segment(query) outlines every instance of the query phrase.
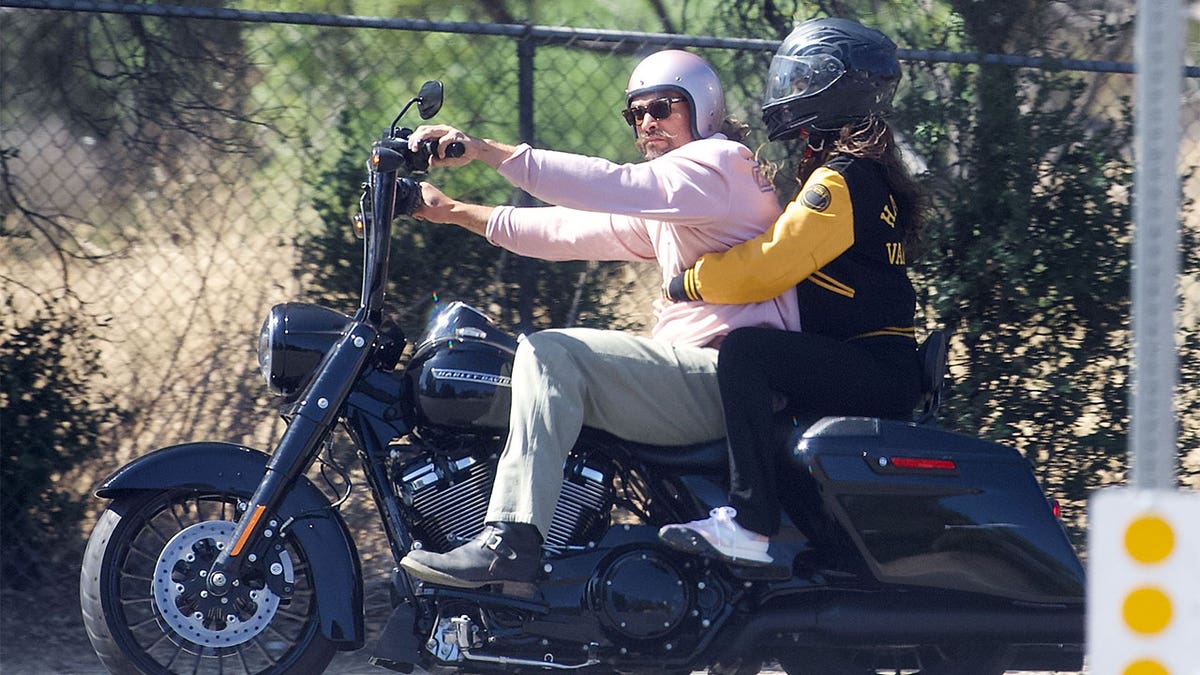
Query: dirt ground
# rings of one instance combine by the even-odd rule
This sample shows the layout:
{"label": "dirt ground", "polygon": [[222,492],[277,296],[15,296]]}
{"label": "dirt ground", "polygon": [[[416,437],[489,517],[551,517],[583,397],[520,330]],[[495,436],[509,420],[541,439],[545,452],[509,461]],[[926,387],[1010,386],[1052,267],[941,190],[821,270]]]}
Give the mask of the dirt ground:
{"label": "dirt ground", "polygon": [[[93,651],[81,619],[78,596],[78,577],[62,578],[53,588],[31,592],[3,591],[0,595],[0,672],[4,675],[103,675],[107,672]],[[388,603],[385,578],[368,583],[368,594],[365,600],[368,643],[364,649],[338,654],[325,675],[381,675],[392,671],[372,666],[368,661],[377,635],[387,617]]]}

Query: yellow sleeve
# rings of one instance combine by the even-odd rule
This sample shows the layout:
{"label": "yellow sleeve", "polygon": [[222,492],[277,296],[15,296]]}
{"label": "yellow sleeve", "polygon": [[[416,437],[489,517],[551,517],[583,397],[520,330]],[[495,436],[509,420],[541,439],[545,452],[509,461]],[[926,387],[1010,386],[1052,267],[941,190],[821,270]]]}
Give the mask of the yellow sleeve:
{"label": "yellow sleeve", "polygon": [[720,304],[738,304],[771,300],[793,287],[849,249],[854,243],[854,217],[849,193],[843,175],[821,166],[810,177],[797,196],[767,231],[755,238],[741,243],[723,252],[705,254],[684,275],[684,284],[688,291],[708,302]]}

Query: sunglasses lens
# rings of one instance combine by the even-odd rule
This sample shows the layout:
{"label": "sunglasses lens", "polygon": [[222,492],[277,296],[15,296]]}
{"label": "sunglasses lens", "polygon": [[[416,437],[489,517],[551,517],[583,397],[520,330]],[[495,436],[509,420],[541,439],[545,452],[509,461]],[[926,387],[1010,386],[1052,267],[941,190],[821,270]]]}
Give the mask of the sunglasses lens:
{"label": "sunglasses lens", "polygon": [[646,111],[653,117],[660,120],[670,116],[671,112],[671,103],[670,99],[664,98],[651,101],[647,106]]}
{"label": "sunglasses lens", "polygon": [[673,100],[669,98],[661,98],[650,101],[646,106],[634,106],[621,111],[626,122],[631,126],[637,125],[642,123],[647,113],[657,120],[661,120],[670,116],[672,107]]}

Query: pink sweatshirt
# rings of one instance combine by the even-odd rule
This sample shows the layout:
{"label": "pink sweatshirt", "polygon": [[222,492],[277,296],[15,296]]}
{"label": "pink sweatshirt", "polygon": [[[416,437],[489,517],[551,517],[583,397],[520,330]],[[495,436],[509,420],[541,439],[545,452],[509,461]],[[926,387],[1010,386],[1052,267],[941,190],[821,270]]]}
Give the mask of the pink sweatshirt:
{"label": "pink sweatshirt", "polygon": [[[719,135],[685,145],[651,161],[619,165],[603,159],[538,149],[522,144],[498,169],[509,182],[541,200],[558,206],[518,208],[504,205],[493,210],[485,231],[490,242],[519,254],[549,260],[597,260],[658,261],[664,283],[694,263],[704,252],[723,251],[770,228],[781,211],[773,189],[761,174],[749,148]],[[740,326],[766,326],[799,331],[799,314],[793,288],[771,301],[739,305],[718,305],[699,302],[671,303],[656,300],[653,338],[684,346],[702,346]]]}

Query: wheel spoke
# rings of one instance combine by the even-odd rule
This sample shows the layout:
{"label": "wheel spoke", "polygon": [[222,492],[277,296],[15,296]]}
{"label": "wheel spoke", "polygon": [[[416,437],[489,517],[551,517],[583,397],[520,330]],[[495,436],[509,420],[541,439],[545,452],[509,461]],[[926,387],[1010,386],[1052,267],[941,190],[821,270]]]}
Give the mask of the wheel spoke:
{"label": "wheel spoke", "polygon": [[291,619],[297,621],[302,622],[308,619],[306,614],[286,610],[282,609],[277,610],[276,615]]}
{"label": "wheel spoke", "polygon": [[278,663],[278,660],[271,652],[263,642],[264,635],[262,634],[255,637],[251,642],[261,654],[263,659],[273,666]]}
{"label": "wheel spoke", "polygon": [[272,624],[267,626],[261,635],[265,635],[269,633],[281,641],[287,643],[292,643],[294,639],[283,633],[276,625]]}
{"label": "wheel spoke", "polygon": [[[197,522],[206,520],[210,520],[208,515],[209,509],[205,507],[208,502],[198,495],[192,497],[192,503],[191,512],[195,514]],[[181,502],[179,506],[187,512],[187,502]]]}
{"label": "wheel spoke", "polygon": [[121,597],[120,600],[122,607],[127,608],[135,608],[144,605],[149,608],[152,607],[152,598],[143,593],[133,597]]}
{"label": "wheel spoke", "polygon": [[[287,645],[287,649],[290,650],[296,643],[295,637],[289,637],[289,635],[285,634],[272,621],[260,635],[264,635],[268,633],[274,634],[283,643]],[[301,624],[301,628],[305,626]],[[288,650],[282,650],[285,652]]]}
{"label": "wheel spoke", "polygon": [[[139,542],[129,548],[130,555],[135,554],[152,564],[156,560],[158,553],[162,547],[160,546],[153,548]],[[163,540],[162,543],[165,544],[167,540]]]}
{"label": "wheel spoke", "polygon": [[146,584],[148,586],[153,583],[153,577],[148,575],[140,574],[135,572],[125,573],[124,577],[126,581],[139,582]]}
{"label": "wheel spoke", "polygon": [[186,502],[173,502],[167,510],[166,514],[170,519],[174,520],[175,531],[179,532],[187,529],[187,523],[179,515],[180,510],[187,514],[187,506]]}
{"label": "wheel spoke", "polygon": [[163,665],[167,670],[171,669],[180,657],[186,652],[183,646],[171,640],[169,635],[161,633],[159,638],[153,642],[151,646],[145,650],[148,655],[155,649],[162,645],[169,658],[168,657]]}
{"label": "wheel spoke", "polygon": [[172,533],[168,534],[163,532],[164,526],[156,523],[158,516],[148,520],[144,532],[147,536],[151,535],[158,540],[159,548],[166,544],[174,533],[184,529],[185,525],[181,522],[171,513],[172,518],[163,518],[166,520],[175,520],[174,524],[168,523],[167,528]]}
{"label": "wheel spoke", "polygon": [[214,505],[214,502],[206,499],[202,500],[198,494],[195,500],[195,510],[200,520],[217,519],[209,516],[210,512],[215,510],[219,513],[221,508],[217,505],[223,503],[223,501],[217,501]]}
{"label": "wheel spoke", "polygon": [[[157,619],[151,615],[149,618],[143,620],[128,624],[128,626],[131,630],[136,631],[151,626],[157,627]],[[160,633],[161,638],[166,638],[166,635]]]}
{"label": "wheel spoke", "polygon": [[247,660],[245,651],[242,647],[248,648],[255,643],[253,640],[251,642],[241,646],[234,652],[243,672],[248,673],[252,672],[251,667]]}

